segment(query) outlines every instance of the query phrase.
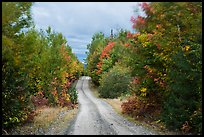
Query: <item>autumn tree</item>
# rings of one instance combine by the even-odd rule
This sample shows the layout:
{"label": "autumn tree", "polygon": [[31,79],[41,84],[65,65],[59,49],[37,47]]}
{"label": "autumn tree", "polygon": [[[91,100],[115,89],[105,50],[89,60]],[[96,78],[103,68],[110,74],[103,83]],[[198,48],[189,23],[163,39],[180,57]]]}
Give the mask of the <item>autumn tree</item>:
{"label": "autumn tree", "polygon": [[[134,43],[132,47],[135,51],[133,49],[133,58],[129,64],[137,64],[132,66],[135,75],[139,77],[140,83],[135,92],[141,91],[142,86],[146,88],[146,93],[147,97],[153,93],[155,98],[158,98],[163,105],[162,118],[168,127],[174,129],[180,129],[184,131],[192,131],[201,132],[201,119],[202,115],[201,108],[201,73],[202,75],[201,66],[202,62],[201,57],[202,33],[201,29],[202,19],[202,7],[201,3],[195,2],[185,3],[187,2],[180,2],[176,3],[172,2],[160,2],[156,3],[145,3],[141,4],[142,9],[146,12],[146,17],[137,16],[136,18],[132,17],[133,27],[139,32],[138,36],[132,37]],[[194,124],[196,120],[197,124]]]}
{"label": "autumn tree", "polygon": [[59,106],[72,108],[77,101],[77,94],[75,89],[72,85],[75,80],[79,78],[83,71],[83,65],[72,52],[71,48],[67,43],[66,38],[60,33],[53,31],[50,26],[46,31],[40,30],[38,32],[32,24],[32,19],[30,14],[30,10],[32,3],[17,2],[13,3],[5,2],[2,5],[2,16],[3,14],[2,23],[2,113],[3,111],[2,120],[3,128],[10,128],[20,123],[26,122],[26,120],[30,119],[30,113],[37,107],[43,105]]}

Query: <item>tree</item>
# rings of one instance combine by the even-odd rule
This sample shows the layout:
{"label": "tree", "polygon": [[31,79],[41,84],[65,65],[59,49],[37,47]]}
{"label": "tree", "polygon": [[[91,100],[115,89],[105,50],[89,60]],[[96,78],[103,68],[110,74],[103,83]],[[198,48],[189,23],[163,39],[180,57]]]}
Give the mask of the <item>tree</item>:
{"label": "tree", "polygon": [[[202,7],[201,3],[191,2],[182,2],[176,3],[168,2],[162,3],[151,3],[150,4],[144,3],[141,5],[147,16],[143,17],[132,18],[133,27],[139,31],[141,35],[134,39],[137,57],[135,59],[139,58],[138,62],[139,70],[135,66],[136,73],[144,78],[142,83],[146,80],[146,86],[152,85],[148,93],[154,92],[155,86],[158,81],[163,89],[155,88],[162,93],[163,105],[162,118],[168,127],[176,129],[177,127],[183,130],[187,122],[188,124],[188,128],[194,131],[201,132],[200,127],[195,127],[192,121],[192,114],[198,111],[196,118],[200,119],[201,112],[200,111],[201,97],[201,68],[201,45],[202,41],[201,38],[202,34],[201,29],[202,11]],[[144,69],[153,81],[148,82],[146,78],[138,73],[136,72],[144,67]],[[141,40],[141,44],[137,42]],[[189,101],[186,101],[187,97]]]}
{"label": "tree", "polygon": [[[24,2],[9,3],[3,2],[3,6],[2,35],[2,109],[3,113],[2,118],[2,124],[3,128],[10,128],[24,122],[30,118],[29,115],[34,108],[43,105],[57,105],[69,107],[73,107],[73,103],[77,103],[77,96],[76,91],[72,84],[82,74],[83,68],[83,64],[79,62],[76,56],[72,53],[71,49],[62,33],[53,32],[50,26],[46,31],[38,31],[33,27],[29,28],[32,24],[32,20],[30,14],[30,10],[32,3],[22,3]],[[23,31],[23,29],[27,29],[27,31]]]}

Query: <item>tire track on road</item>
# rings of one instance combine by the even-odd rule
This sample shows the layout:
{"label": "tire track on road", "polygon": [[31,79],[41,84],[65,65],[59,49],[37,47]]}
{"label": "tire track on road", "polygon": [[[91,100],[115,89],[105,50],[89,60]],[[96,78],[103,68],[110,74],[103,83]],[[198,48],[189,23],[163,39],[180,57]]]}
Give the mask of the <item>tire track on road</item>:
{"label": "tire track on road", "polygon": [[[79,81],[79,85],[77,85],[77,89],[79,96],[79,109],[80,109],[77,117],[74,121],[73,120],[74,124],[69,131],[68,135],[69,134],[87,134],[92,135],[90,134],[99,135],[115,135],[116,133],[109,123],[102,117],[97,106],[86,94],[84,90],[84,78],[86,77],[81,77],[83,78]],[[86,118],[88,119],[85,119]]]}
{"label": "tire track on road", "polygon": [[136,125],[136,124],[127,120],[121,116],[116,113],[108,103],[94,96],[89,88],[88,81],[91,77],[82,76],[78,81],[76,88],[78,92],[79,111],[76,118],[72,121],[73,123],[71,127],[68,130],[67,134],[80,135],[117,135],[115,134],[124,135],[150,135],[159,134],[157,133],[140,125]]}

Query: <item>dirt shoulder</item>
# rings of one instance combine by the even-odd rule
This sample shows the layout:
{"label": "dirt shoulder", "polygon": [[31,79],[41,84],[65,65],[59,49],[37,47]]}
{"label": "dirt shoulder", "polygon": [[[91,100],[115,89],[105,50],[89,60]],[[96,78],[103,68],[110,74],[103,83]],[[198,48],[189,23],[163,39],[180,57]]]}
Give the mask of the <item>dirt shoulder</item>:
{"label": "dirt shoulder", "polygon": [[19,126],[12,130],[9,134],[14,135],[60,135],[64,134],[65,131],[69,125],[70,121],[75,117],[78,111],[78,109],[77,108],[70,110],[65,107],[64,108],[60,107],[44,107],[36,109],[36,115],[34,118],[33,122],[27,123],[21,126]]}

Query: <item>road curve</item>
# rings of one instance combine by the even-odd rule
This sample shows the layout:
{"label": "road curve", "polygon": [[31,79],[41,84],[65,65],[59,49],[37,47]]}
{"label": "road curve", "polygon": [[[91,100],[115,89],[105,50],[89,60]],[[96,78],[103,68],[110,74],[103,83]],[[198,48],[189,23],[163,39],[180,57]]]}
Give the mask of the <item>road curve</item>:
{"label": "road curve", "polygon": [[76,87],[78,94],[79,108],[79,112],[76,117],[76,118],[73,122],[73,123],[69,128],[67,132],[67,134],[72,135],[154,135],[159,133],[156,133],[156,132],[146,128],[140,125],[136,125],[135,123],[131,122],[128,121],[116,113],[109,104],[100,99],[93,96],[91,91],[89,88],[88,82],[90,79],[90,77],[84,76],[79,79],[77,84]]}

